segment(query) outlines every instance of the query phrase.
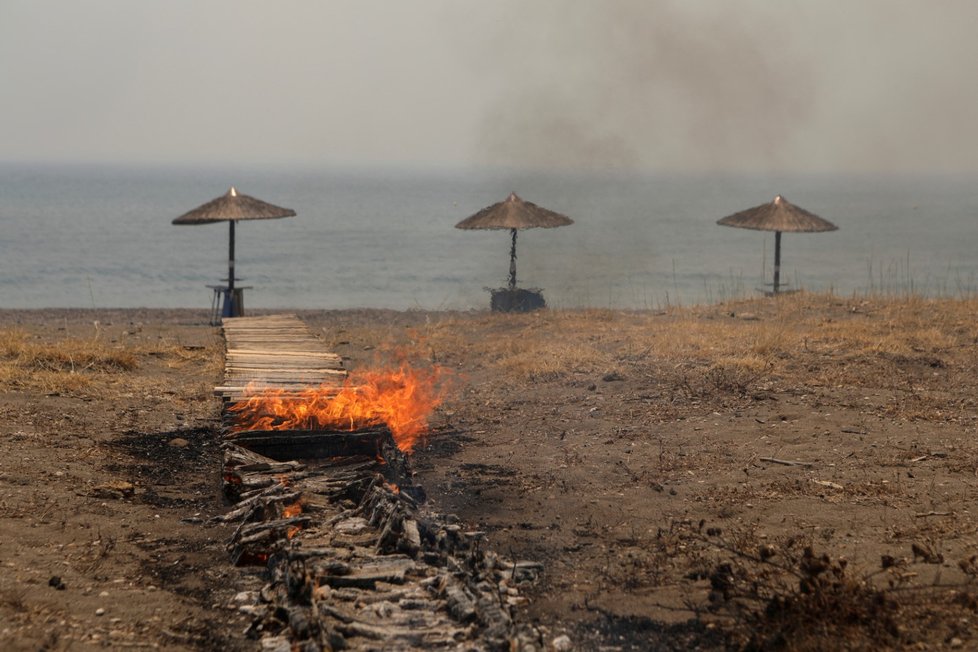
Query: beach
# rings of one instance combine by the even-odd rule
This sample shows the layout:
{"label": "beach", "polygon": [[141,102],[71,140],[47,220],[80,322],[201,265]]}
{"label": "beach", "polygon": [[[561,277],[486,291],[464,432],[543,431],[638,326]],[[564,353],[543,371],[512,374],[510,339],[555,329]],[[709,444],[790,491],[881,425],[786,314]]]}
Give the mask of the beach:
{"label": "beach", "polygon": [[[409,310],[294,311],[353,370],[397,357],[450,371],[452,391],[431,417],[429,432],[410,460],[434,510],[457,515],[466,528],[486,532],[487,546],[508,558],[541,562],[545,570],[534,584],[521,587],[515,618],[536,625],[547,642],[565,634],[580,649],[716,649],[789,640],[798,649],[840,648],[972,646],[978,522],[972,506],[978,468],[978,331],[975,300],[796,293],[779,297],[657,310],[544,310],[527,314]],[[207,521],[228,509],[221,496],[219,434],[221,404],[211,391],[221,381],[223,342],[206,309],[40,310],[0,310],[0,532],[0,640],[11,650],[155,647],[178,650],[255,649],[237,594],[262,588],[261,568],[233,568],[223,547],[231,532]]]}

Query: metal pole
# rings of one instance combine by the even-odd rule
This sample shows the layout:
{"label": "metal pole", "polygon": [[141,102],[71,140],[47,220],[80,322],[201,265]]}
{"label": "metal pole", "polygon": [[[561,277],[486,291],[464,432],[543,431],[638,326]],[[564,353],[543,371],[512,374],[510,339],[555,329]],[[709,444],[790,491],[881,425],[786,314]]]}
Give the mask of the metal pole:
{"label": "metal pole", "polygon": [[774,267],[773,293],[776,294],[779,292],[780,278],[780,268],[781,246],[781,237],[782,233],[779,231],[775,231],[775,244]]}
{"label": "metal pole", "polygon": [[513,291],[516,287],[516,253],[517,229],[511,229],[512,236],[510,269],[509,276],[509,289]]}
{"label": "metal pole", "polygon": [[229,223],[230,227],[229,234],[229,261],[228,284],[228,288],[233,291],[234,287],[235,275],[235,220],[230,220]]}
{"label": "metal pole", "polygon": [[224,316],[229,317],[236,316],[234,295],[235,275],[235,220],[229,220],[229,259],[228,288],[225,303],[225,308],[223,311]]}

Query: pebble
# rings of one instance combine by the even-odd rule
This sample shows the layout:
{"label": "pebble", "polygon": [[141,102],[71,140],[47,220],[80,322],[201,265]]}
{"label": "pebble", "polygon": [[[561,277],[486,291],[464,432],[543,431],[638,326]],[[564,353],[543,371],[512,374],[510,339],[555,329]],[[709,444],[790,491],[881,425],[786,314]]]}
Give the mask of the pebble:
{"label": "pebble", "polygon": [[181,437],[177,437],[172,439],[168,442],[170,446],[178,448],[185,448],[189,445],[189,441]]}
{"label": "pebble", "polygon": [[103,616],[106,612],[104,608],[100,608],[96,609],[95,614],[97,616]]}
{"label": "pebble", "polygon": [[291,650],[291,646],[287,638],[283,636],[265,637],[260,642],[260,649],[264,652],[288,652]]}
{"label": "pebble", "polygon": [[257,601],[257,593],[252,591],[243,591],[236,594],[232,600],[233,603],[244,604],[253,603]]}
{"label": "pebble", "polygon": [[557,652],[567,652],[573,649],[573,645],[569,636],[563,634],[553,639],[551,644],[554,651]]}

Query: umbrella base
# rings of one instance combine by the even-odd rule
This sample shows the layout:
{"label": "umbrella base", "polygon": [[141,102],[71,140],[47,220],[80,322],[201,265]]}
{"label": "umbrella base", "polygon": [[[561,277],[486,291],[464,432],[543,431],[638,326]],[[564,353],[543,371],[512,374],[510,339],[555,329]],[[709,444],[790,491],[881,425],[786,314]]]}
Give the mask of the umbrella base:
{"label": "umbrella base", "polygon": [[791,294],[801,292],[801,289],[791,289],[786,287],[782,285],[777,292],[764,288],[756,288],[757,291],[761,293],[766,297],[775,297],[780,295]]}
{"label": "umbrella base", "polygon": [[225,286],[218,286],[210,285],[206,287],[213,289],[213,296],[211,310],[211,325],[220,325],[222,318],[235,317],[239,317],[244,315],[243,289],[251,289],[251,286],[236,287],[232,290]]}
{"label": "umbrella base", "polygon": [[491,294],[491,311],[496,312],[528,312],[547,307],[541,290],[499,288],[489,290]]}

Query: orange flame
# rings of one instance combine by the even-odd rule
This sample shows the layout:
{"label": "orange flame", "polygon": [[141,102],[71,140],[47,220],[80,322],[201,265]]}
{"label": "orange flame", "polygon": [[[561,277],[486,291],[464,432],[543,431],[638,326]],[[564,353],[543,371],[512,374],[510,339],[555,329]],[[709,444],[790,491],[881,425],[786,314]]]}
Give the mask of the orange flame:
{"label": "orange flame", "polygon": [[238,414],[236,430],[293,430],[318,428],[351,431],[366,427],[384,424],[389,428],[399,448],[406,453],[410,453],[422,435],[428,431],[428,417],[444,400],[447,369],[435,366],[428,370],[421,370],[402,365],[396,369],[352,372],[341,387],[326,386],[287,394],[282,390],[248,391],[249,397],[232,405],[229,410]]}
{"label": "orange flame", "polygon": [[[291,504],[283,506],[282,511],[282,518],[285,519],[298,516],[303,512],[301,501],[297,501]],[[291,539],[297,535],[302,529],[302,525],[289,526],[286,532],[286,538]]]}

